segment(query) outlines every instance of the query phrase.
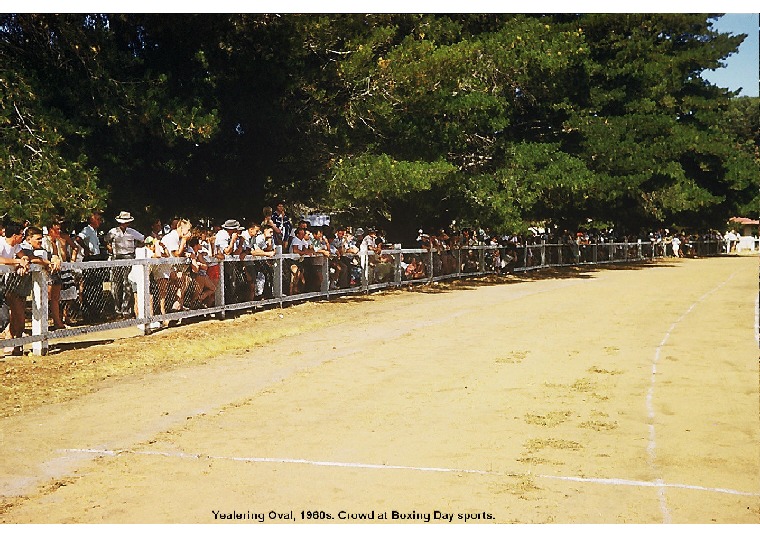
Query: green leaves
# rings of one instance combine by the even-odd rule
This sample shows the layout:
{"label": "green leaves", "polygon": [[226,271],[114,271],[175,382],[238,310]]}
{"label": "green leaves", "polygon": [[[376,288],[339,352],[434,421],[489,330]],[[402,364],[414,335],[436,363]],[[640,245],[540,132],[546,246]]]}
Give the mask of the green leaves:
{"label": "green leaves", "polygon": [[702,70],[717,67],[743,40],[713,31],[710,16],[695,14],[608,14],[502,15],[488,14],[172,15],[8,15],[0,15],[0,123],[3,213],[45,217],[60,209],[80,216],[88,205],[150,206],[182,214],[257,216],[261,206],[280,196],[326,210],[347,210],[407,237],[420,227],[443,226],[453,220],[507,230],[524,229],[528,223],[542,222],[570,228],[590,219],[633,230],[651,225],[708,227],[758,205],[758,100],[740,100],[701,79]]}

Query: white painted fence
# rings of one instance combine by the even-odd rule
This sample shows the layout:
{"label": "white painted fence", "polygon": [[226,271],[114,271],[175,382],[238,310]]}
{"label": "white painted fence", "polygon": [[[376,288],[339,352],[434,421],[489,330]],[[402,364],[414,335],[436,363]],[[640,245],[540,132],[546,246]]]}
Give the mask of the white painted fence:
{"label": "white painted fence", "polygon": [[[480,276],[497,273],[518,272],[565,266],[636,262],[672,255],[667,245],[637,242],[553,245],[545,244],[502,246],[476,246],[439,252],[420,249],[382,250],[388,262],[384,264],[377,256],[357,255],[351,264],[343,265],[357,276],[353,283],[343,288],[336,288],[330,262],[324,256],[314,256],[311,260],[291,254],[278,253],[274,258],[264,258],[270,270],[271,297],[251,300],[231,292],[231,287],[249,286],[246,269],[252,267],[254,275],[261,271],[255,268],[262,258],[249,256],[242,260],[232,256],[218,262],[219,272],[214,305],[156,315],[152,299],[156,295],[150,267],[168,264],[181,270],[191,262],[186,259],[133,259],[71,263],[63,263],[62,270],[79,274],[77,305],[81,307],[85,298],[95,292],[96,301],[89,300],[101,311],[100,317],[84,325],[51,331],[49,325],[48,273],[35,265],[31,271],[33,288],[28,300],[29,310],[24,337],[4,340],[4,346],[30,345],[34,355],[46,355],[51,340],[99,331],[136,326],[146,335],[155,323],[204,316],[223,318],[227,312],[281,306],[289,302],[329,298],[352,293],[367,293],[375,290],[436,281]],[[139,317],[115,320],[108,297],[111,292],[109,276],[115,267],[137,267],[136,303]],[[310,271],[320,288],[288,295],[286,266],[293,262],[311,262]],[[726,252],[724,241],[701,241],[691,243],[685,253],[697,256],[719,255]],[[404,258],[417,257],[427,268],[424,278],[408,279],[404,273]],[[0,278],[10,272],[12,268],[0,265]]]}

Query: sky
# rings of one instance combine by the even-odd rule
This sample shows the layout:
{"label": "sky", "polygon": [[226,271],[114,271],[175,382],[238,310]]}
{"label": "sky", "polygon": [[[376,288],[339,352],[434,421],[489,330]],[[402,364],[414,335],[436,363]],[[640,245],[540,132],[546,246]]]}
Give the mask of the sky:
{"label": "sky", "polygon": [[714,28],[719,31],[734,34],[749,34],[740,47],[738,53],[731,56],[724,62],[726,67],[720,69],[704,71],[701,77],[716,85],[735,91],[742,87],[741,96],[759,97],[760,66],[759,31],[759,17],[757,13],[728,13],[714,23]]}

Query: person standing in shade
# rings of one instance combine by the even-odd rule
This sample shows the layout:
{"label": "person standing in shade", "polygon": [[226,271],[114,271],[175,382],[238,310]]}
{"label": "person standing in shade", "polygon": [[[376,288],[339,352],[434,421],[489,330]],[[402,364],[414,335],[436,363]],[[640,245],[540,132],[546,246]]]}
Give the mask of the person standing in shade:
{"label": "person standing in shade", "polygon": [[283,202],[279,202],[276,207],[276,212],[271,217],[271,222],[266,222],[272,225],[275,232],[275,245],[282,245],[282,252],[288,252],[292,236],[293,228],[292,223],[289,217],[285,212],[285,206]]}
{"label": "person standing in shade", "polygon": [[[0,237],[0,264],[7,265],[15,267],[15,272],[0,274],[0,307],[4,301],[8,308],[8,327],[3,327],[3,339],[22,337],[25,321],[25,312],[26,294],[22,295],[23,291],[17,291],[22,280],[28,273],[30,258],[19,254],[23,240],[23,231],[21,225],[15,223],[11,223],[5,226],[4,237]],[[22,345],[6,349],[14,356],[20,356],[24,353]]]}
{"label": "person standing in shade", "polygon": [[[123,211],[115,218],[118,225],[110,230],[106,235],[104,241],[109,252],[114,260],[135,259],[136,248],[143,246],[146,237],[128,225],[135,220],[128,211]],[[133,291],[129,280],[130,266],[117,266],[112,268],[111,275],[112,292],[114,297],[116,317],[127,318],[133,316]]]}
{"label": "person standing in shade", "polygon": [[[108,268],[89,268],[83,270],[80,290],[82,317],[84,321],[90,323],[98,321],[103,312],[103,285],[108,277]],[[106,253],[101,251],[98,230],[102,223],[102,216],[98,211],[93,211],[88,219],[88,223],[79,233],[76,238],[77,243],[82,247],[83,261],[100,261],[108,259]]]}
{"label": "person standing in shade", "polygon": [[[192,236],[191,230],[192,226],[191,222],[186,219],[179,219],[170,232],[165,235],[160,241],[162,245],[168,253],[168,257],[173,258],[186,258],[188,253],[187,248],[187,242]],[[186,291],[190,283],[190,278],[187,273],[188,269],[185,265],[177,263],[172,269],[169,275],[169,288],[176,289],[173,293],[172,297],[176,296],[176,300],[171,304],[171,309],[178,312],[184,308],[184,299]],[[159,289],[159,297],[161,300],[161,293]]]}

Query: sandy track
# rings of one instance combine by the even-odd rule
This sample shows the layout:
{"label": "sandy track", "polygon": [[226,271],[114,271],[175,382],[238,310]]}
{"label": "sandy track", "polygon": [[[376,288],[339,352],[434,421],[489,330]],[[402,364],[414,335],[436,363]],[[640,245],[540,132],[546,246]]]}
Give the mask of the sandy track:
{"label": "sandy track", "polygon": [[314,517],[373,517],[373,521],[401,522],[451,514],[453,521],[517,522],[760,523],[760,435],[757,324],[758,260],[754,256],[663,262],[654,267],[613,268],[561,277],[436,293],[392,293],[346,304],[286,308],[287,320],[308,326],[321,317],[325,325],[245,353],[160,373],[128,378],[66,403],[47,406],[1,422],[0,490],[5,504],[0,517],[3,522],[216,522],[219,514],[236,512],[252,523],[261,514],[266,521],[312,522]]}

